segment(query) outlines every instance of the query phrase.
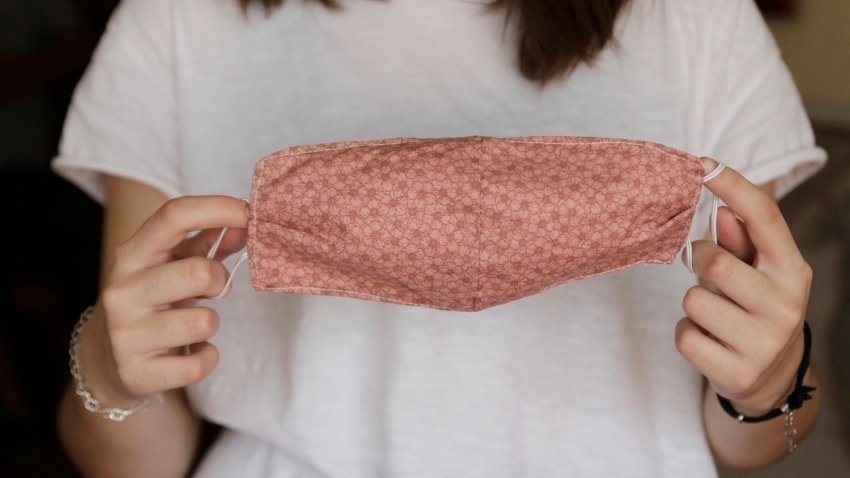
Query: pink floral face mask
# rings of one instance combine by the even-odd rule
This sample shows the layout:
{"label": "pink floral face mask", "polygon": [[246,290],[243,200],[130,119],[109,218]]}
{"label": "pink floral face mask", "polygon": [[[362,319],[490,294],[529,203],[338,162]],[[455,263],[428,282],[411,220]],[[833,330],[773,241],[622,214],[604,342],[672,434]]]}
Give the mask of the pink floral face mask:
{"label": "pink floral face mask", "polygon": [[[236,265],[248,259],[253,287],[258,291],[337,296],[456,311],[477,311],[533,295],[558,285],[647,263],[672,264],[684,246],[689,250],[688,235],[704,181],[714,178],[723,165],[705,177],[700,158],[659,144],[621,139],[549,136],[506,138],[474,136],[453,138],[397,138],[372,141],[352,141],[292,147],[263,158],[255,168],[251,192],[247,250]],[[715,220],[718,201],[715,197],[712,214],[712,237],[716,243]],[[232,275],[218,299],[228,292]],[[207,256],[214,257],[218,241]]]}

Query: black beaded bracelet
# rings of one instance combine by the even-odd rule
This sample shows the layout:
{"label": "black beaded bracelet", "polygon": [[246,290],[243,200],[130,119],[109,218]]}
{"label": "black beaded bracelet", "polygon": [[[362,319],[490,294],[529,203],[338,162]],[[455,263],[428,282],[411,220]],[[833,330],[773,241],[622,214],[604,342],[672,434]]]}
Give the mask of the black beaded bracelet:
{"label": "black beaded bracelet", "polygon": [[809,366],[811,345],[811,334],[808,323],[804,321],[804,353],[799,367],[797,373],[795,387],[782,406],[757,417],[752,417],[746,416],[738,412],[732,405],[729,400],[719,395],[717,395],[720,404],[725,411],[739,422],[754,423],[766,421],[784,414],[786,414],[801,407],[803,402],[812,398],[809,392],[816,390],[816,387],[803,386],[802,383]]}

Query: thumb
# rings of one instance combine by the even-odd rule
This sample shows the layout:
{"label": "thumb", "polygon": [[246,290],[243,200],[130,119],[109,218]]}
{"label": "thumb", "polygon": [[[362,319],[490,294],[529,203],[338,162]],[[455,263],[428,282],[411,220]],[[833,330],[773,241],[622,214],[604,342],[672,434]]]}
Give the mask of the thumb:
{"label": "thumb", "polygon": [[744,262],[752,265],[755,259],[756,249],[751,240],[744,224],[729,207],[724,206],[718,209],[717,222],[717,233],[719,245],[733,254]]}

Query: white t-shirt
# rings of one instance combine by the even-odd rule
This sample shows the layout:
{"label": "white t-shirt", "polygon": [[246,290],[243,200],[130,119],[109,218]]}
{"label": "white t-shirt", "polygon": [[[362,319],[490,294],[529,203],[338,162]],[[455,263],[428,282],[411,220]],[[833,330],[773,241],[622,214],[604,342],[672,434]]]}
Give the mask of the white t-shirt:
{"label": "white t-shirt", "polygon": [[[243,19],[234,0],[125,0],[115,13],[72,102],[54,169],[100,201],[105,197],[100,172],[124,176],[152,185],[169,196],[218,193],[247,198],[254,165],[263,155],[288,146],[354,139],[463,136],[586,135],[648,140],[724,161],[758,184],[775,179],[780,198],[824,165],[825,153],[817,148],[797,90],[763,21],[750,0],[632,0],[617,22],[618,47],[609,44],[592,67],[580,66],[572,75],[541,90],[518,74],[513,37],[502,35],[503,14],[482,14],[482,2],[455,0],[343,1],[344,11],[330,13],[316,2],[290,0],[266,19],[258,8]],[[701,418],[702,378],[674,347],[674,324],[684,315],[680,300],[695,280],[682,264],[642,266],[553,288],[523,299],[475,313],[442,311],[347,298],[254,292],[245,267],[238,272],[230,295],[220,302],[204,301],[221,313],[220,332],[211,340],[220,350],[220,364],[208,378],[187,390],[192,405],[202,417],[227,427],[198,469],[198,477],[538,477],[559,476],[716,477]],[[707,225],[706,193],[690,233],[700,239]]]}

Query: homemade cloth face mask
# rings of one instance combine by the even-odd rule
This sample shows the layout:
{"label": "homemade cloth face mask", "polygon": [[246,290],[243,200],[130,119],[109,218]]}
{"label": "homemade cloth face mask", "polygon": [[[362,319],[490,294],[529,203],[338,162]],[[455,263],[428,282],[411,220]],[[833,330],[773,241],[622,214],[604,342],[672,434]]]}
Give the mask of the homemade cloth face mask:
{"label": "homemade cloth face mask", "polygon": [[[704,177],[701,158],[659,144],[624,139],[552,136],[506,138],[471,136],[452,138],[398,138],[370,141],[351,141],[291,147],[263,158],[254,169],[250,198],[247,247],[234,268],[248,258],[253,288],[259,291],[338,296],[446,310],[477,311],[532,295],[566,282],[596,276],[645,263],[671,264],[685,245],[687,265],[692,271],[689,232],[704,183],[721,172],[723,164]],[[716,244],[717,197],[713,199],[710,223],[712,239]],[[207,255],[214,258],[226,228]],[[216,299],[226,295],[232,283],[232,274]]]}

